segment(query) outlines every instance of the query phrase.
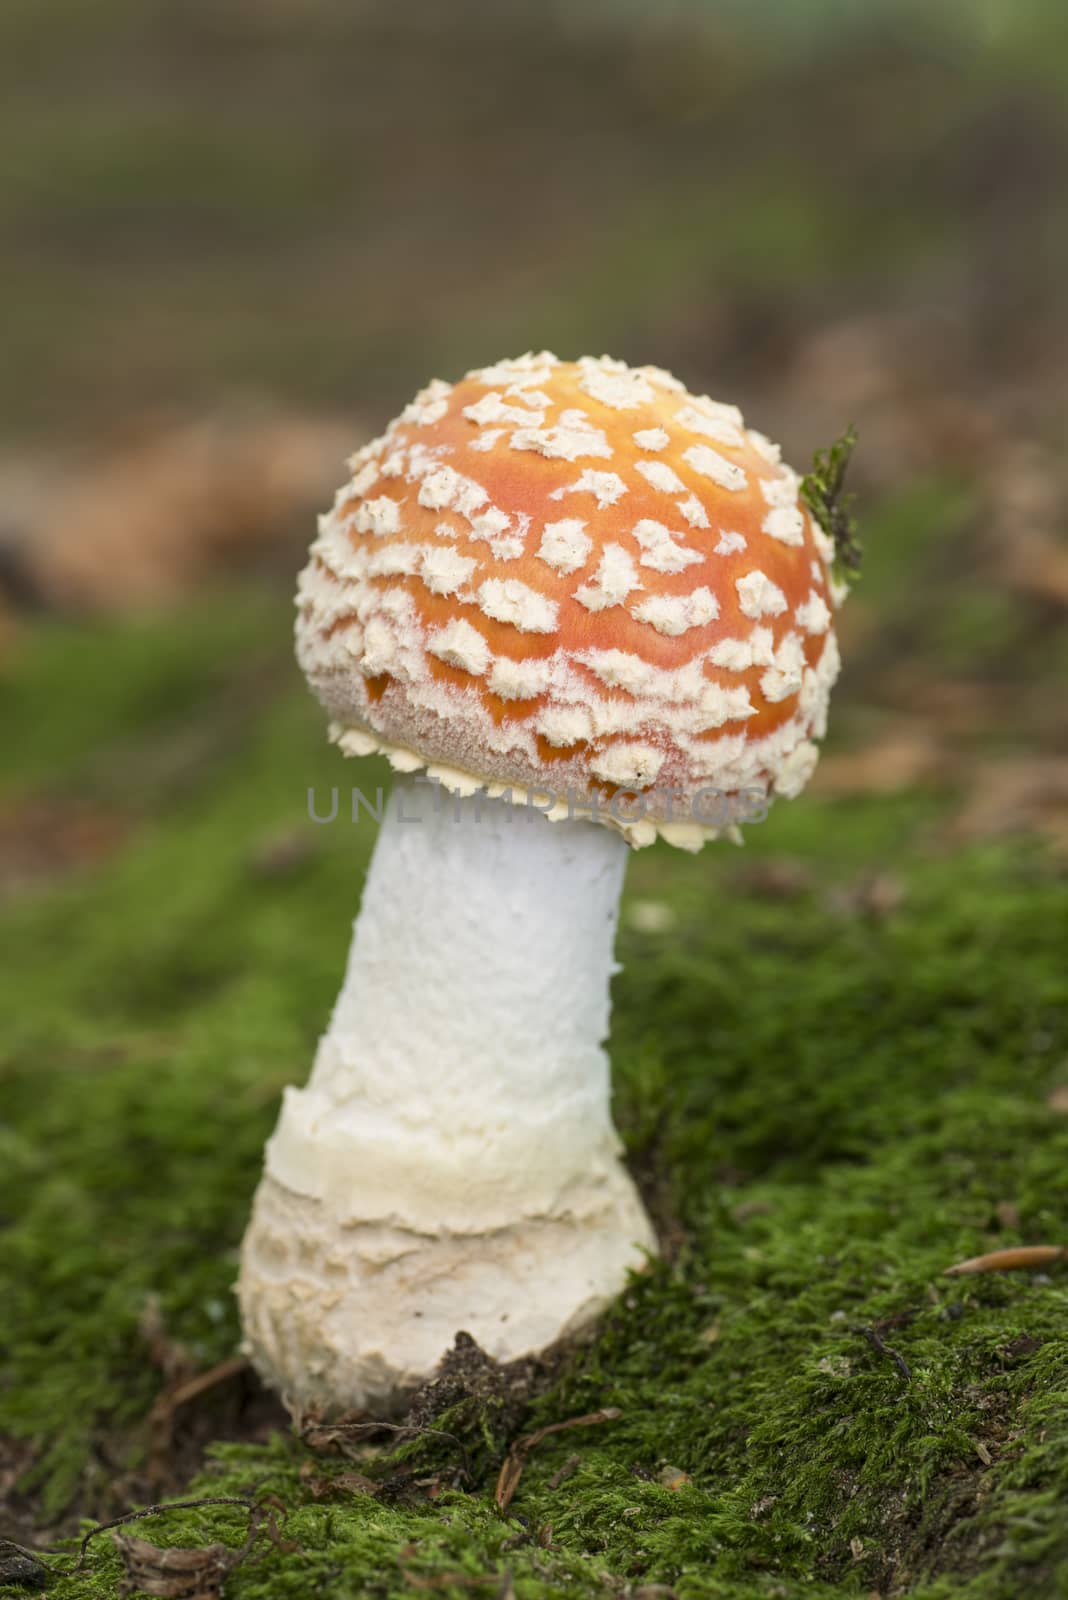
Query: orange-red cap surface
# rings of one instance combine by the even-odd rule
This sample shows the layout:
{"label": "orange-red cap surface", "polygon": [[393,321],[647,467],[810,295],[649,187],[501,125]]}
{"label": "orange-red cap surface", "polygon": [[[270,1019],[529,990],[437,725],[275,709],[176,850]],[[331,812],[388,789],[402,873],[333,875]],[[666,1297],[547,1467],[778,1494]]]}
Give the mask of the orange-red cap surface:
{"label": "orange-red cap surface", "polygon": [[690,395],[669,373],[600,358],[568,363],[540,353],[473,372],[454,386],[434,381],[376,441],[352,458],[353,476],[323,520],[298,590],[298,656],[343,748],[354,754],[383,750],[400,770],[426,769],[452,789],[556,795],[560,816],[595,796],[617,804],[596,814],[642,844],[658,833],[689,847],[752,811],[761,794],[796,795],[812,773],[839,658],[832,628],[831,542],[798,499],[799,478],[733,407]]}

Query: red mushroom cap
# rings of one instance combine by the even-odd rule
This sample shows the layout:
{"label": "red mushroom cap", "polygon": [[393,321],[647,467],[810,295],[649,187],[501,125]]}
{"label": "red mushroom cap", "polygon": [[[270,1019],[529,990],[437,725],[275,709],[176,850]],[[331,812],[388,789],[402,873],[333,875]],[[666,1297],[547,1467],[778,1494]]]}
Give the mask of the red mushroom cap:
{"label": "red mushroom cap", "polygon": [[[476,371],[456,385],[433,381],[384,433],[352,458],[353,475],[322,522],[298,591],[298,656],[342,746],[351,753],[386,752],[401,771],[424,767],[454,790],[553,794],[574,805],[624,792],[641,802],[595,813],[642,844],[659,833],[690,848],[751,811],[755,796],[799,793],[814,767],[839,660],[831,623],[833,546],[799,499],[799,478],[733,407],[691,395],[669,373],[601,358],[566,363],[541,353]],[[727,800],[713,814],[710,791]]]}

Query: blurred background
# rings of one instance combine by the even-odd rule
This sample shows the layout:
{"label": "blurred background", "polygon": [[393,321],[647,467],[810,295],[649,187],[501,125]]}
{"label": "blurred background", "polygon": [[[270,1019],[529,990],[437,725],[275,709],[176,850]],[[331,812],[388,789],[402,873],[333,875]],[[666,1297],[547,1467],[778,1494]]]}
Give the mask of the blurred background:
{"label": "blurred background", "polygon": [[[382,427],[422,383],[534,347],[654,363],[745,411],[799,469],[853,421],[861,433],[854,474],[867,568],[840,619],[843,662],[826,753],[807,796],[750,832],[748,851],[642,851],[630,868],[613,1048],[618,1116],[669,1244],[679,1230],[656,1195],[677,1170],[685,1221],[712,1184],[807,1169],[891,1150],[938,1073],[969,1086],[987,1049],[999,1094],[973,1136],[980,1171],[1024,1067],[1044,1086],[1063,1030],[1063,953],[1035,898],[1068,873],[1068,388],[1068,7],[1055,0],[312,0],[4,0],[0,10],[0,905],[3,1113],[0,1129],[1,1294],[22,1341],[0,1373],[0,1488],[35,1526],[55,1526],[70,1505],[103,1513],[182,1483],[197,1458],[166,1442],[133,1477],[127,1442],[176,1368],[159,1316],[195,1368],[234,1353],[233,1258],[283,1083],[303,1079],[336,989],[371,833],[307,823],[306,786],[387,782],[385,770],[340,762],[291,659],[294,575],[351,450]],[[1062,1225],[1041,1209],[1066,1169],[1036,1119],[1068,1110],[1065,1084],[1028,1116],[991,1193],[1011,1199],[1028,1149],[1040,1160],[1024,1213],[1042,1238]],[[968,928],[1012,928],[1023,926],[997,1015],[982,1008],[999,960],[978,935],[965,972],[957,950]],[[188,1424],[193,1444],[260,1426],[247,1409]],[[794,1101],[766,1039],[786,993]],[[976,875],[979,854],[1023,841],[1032,865]],[[936,1201],[956,1227],[967,1197],[954,1167]],[[915,1023],[885,1024],[924,971]],[[707,1124],[677,1110],[684,1063]],[[649,1031],[658,1015],[688,1030],[670,1047]],[[720,889],[734,897],[732,920],[708,916]],[[931,1249],[966,1254],[948,1224]],[[818,1010],[855,973],[859,994]]]}
{"label": "blurred background", "polygon": [[[1062,698],[1068,665],[1064,436],[1068,246],[1068,21],[1057,0],[961,0],[934,8],[899,0],[723,0],[570,0],[566,3],[359,0],[7,0],[0,14],[0,224],[7,290],[0,342],[0,640],[8,658],[43,621],[159,612],[238,579],[240,596],[286,591],[347,451],[382,426],[421,382],[535,346],[665,364],[694,388],[737,401],[798,467],[853,420],[863,438],[854,473],[869,539],[868,575],[843,619],[846,669],[822,784],[885,788],[960,776],[961,764],[998,759],[998,774],[960,821],[964,831],[1036,821],[1068,847],[1068,747]],[[31,846],[14,829],[8,872],[21,880]]]}

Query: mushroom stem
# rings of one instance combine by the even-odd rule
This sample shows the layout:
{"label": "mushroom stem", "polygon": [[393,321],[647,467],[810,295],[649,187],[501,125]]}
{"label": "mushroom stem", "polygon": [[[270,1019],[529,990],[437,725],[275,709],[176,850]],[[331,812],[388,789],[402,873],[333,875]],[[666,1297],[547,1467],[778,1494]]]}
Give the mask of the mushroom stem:
{"label": "mushroom stem", "polygon": [[477,795],[459,799],[409,777],[397,781],[376,844],[340,996],[305,1090],[287,1089],[243,1249],[239,1290],[249,1352],[263,1376],[299,1401],[377,1408],[396,1406],[428,1375],[461,1328],[502,1361],[534,1352],[577,1332],[599,1313],[655,1244],[654,1233],[618,1156],[606,1055],[612,951],[628,847],[615,831],[580,820],[552,823],[535,811]]}

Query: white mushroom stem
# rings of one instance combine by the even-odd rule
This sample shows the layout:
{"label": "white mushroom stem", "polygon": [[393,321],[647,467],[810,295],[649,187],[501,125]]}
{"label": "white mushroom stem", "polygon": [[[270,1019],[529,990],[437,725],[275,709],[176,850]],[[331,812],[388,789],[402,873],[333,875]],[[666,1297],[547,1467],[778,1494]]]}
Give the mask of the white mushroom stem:
{"label": "white mushroom stem", "polygon": [[585,821],[550,822],[535,811],[478,795],[461,800],[412,779],[398,780],[382,824],[355,929],[344,985],[305,1090],[287,1089],[243,1248],[239,1290],[248,1348],[264,1377],[298,1400],[356,1407],[396,1406],[434,1367],[459,1330],[466,1330],[494,1357],[507,1361],[581,1330],[604,1308],[655,1245],[654,1233],[617,1153],[606,1052],[613,942],[628,848],[617,832]]}

